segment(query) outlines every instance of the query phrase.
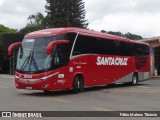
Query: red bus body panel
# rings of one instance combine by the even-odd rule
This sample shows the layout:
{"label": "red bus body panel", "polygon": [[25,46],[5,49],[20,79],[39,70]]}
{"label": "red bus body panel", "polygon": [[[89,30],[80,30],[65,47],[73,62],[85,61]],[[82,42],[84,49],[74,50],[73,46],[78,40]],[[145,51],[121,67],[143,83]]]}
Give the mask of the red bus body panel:
{"label": "red bus body panel", "polygon": [[[45,80],[41,80],[40,82],[23,82],[16,78],[16,87],[22,89],[27,89],[27,87],[28,87],[35,90],[51,90],[68,89],[72,88],[72,85],[74,77],[78,74],[80,74],[84,76],[84,85],[87,86],[93,86],[98,85],[111,84],[116,81],[120,79],[125,76],[130,75],[128,74],[136,72],[136,66],[132,65],[137,63],[133,62],[135,61],[135,58],[129,57],[127,57],[128,59],[127,65],[124,66],[106,65],[99,66],[95,63],[97,63],[97,55],[91,55],[86,57],[85,55],[74,59],[70,61],[69,65],[58,69],[40,74],[26,75],[21,74],[17,72],[16,71],[16,76],[20,77],[22,79],[27,79],[29,80],[30,78],[35,79],[39,79],[45,76],[55,74],[54,76],[49,78]],[[148,61],[145,66],[138,70],[137,72],[148,72],[149,70],[150,62]],[[104,57],[109,57],[116,58],[115,56],[101,56]],[[47,88],[43,87],[46,83],[48,86]],[[59,77],[60,75],[64,76],[63,78]],[[123,58],[127,58],[125,57],[120,57]]]}
{"label": "red bus body panel", "polygon": [[[134,72],[147,73],[150,71],[150,56],[148,56],[147,60],[144,64],[144,60],[139,58],[133,57],[120,56],[104,55],[100,55],[92,54],[90,55],[82,55],[76,56],[71,58],[69,64],[66,66],[64,66],[55,70],[50,71],[39,74],[23,74],[16,72],[15,83],[17,88],[20,89],[44,90],[54,90],[67,89],[71,89],[73,84],[73,80],[76,75],[79,74],[83,75],[84,79],[84,86],[93,86],[98,85],[111,84],[123,78],[124,77],[134,73]],[[69,32],[75,32],[82,35],[87,35],[95,37],[108,38],[113,40],[117,40],[121,41],[130,42],[148,45],[149,44],[138,42],[137,42],[123,38],[111,35],[100,33],[93,31],[85,30],[77,28],[61,28],[59,29],[48,29],[34,32],[29,34],[25,36],[26,38],[50,36]],[[106,63],[99,65],[98,60],[108,59],[108,58],[115,62]],[[123,60],[125,60],[123,64],[119,62]]]}

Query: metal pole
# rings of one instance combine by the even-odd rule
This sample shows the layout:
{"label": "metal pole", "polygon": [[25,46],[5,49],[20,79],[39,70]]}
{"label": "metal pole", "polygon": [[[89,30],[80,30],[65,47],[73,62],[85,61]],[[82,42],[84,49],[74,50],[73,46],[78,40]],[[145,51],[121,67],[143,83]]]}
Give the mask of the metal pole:
{"label": "metal pole", "polygon": [[12,73],[12,55],[10,58],[10,76]]}
{"label": "metal pole", "polygon": [[15,73],[15,50],[13,50],[13,76]]}

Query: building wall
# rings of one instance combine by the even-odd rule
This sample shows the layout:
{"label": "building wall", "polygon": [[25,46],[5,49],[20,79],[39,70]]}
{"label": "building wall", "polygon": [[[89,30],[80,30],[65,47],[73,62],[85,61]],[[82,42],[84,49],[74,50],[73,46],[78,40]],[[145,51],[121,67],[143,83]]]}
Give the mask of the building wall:
{"label": "building wall", "polygon": [[[159,74],[160,76],[160,59],[159,55],[160,57],[160,52],[157,51],[160,51],[160,37],[155,37],[153,38],[149,38],[141,40],[139,41],[145,42],[149,44],[151,48],[151,55],[150,60],[151,62],[150,63],[151,67],[150,74],[154,76],[155,75]],[[157,69],[157,73],[156,71]]]}

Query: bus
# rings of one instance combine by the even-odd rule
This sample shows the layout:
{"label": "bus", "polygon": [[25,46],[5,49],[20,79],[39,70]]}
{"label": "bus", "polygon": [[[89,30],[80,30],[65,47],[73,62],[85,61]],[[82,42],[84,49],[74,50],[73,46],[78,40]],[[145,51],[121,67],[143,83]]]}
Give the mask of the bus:
{"label": "bus", "polygon": [[37,90],[43,90],[44,92],[48,92],[53,90],[57,90],[72,89],[74,93],[77,93],[83,91],[85,87],[114,84],[117,83],[131,83],[132,85],[136,85],[140,82],[146,80],[150,78],[150,46],[146,43],[136,41],[104,33],[97,32],[92,30],[88,30],[79,28],[55,28],[53,29],[46,29],[37,31],[27,34],[24,38],[22,42],[18,42],[13,44],[9,46],[8,51],[8,55],[11,56],[12,52],[15,47],[19,47],[17,58],[16,70],[15,75],[15,84],[16,88],[20,89]]}

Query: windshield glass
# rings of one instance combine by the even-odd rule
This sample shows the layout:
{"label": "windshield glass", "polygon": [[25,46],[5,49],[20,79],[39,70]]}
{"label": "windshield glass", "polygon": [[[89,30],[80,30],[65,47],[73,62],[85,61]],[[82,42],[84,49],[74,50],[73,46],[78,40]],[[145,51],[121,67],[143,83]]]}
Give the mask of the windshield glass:
{"label": "windshield glass", "polygon": [[[76,35],[76,33],[65,33],[67,34],[56,35],[51,37],[35,38],[26,38],[23,40],[22,45],[19,50],[17,60],[16,70],[22,73],[37,73],[49,70],[57,69],[58,68],[68,65],[71,51],[73,43],[75,39]],[[46,52],[47,47],[50,42],[51,42],[55,40],[69,40],[70,42],[66,44],[61,44],[57,45],[53,48],[52,53],[51,55],[47,55]]]}
{"label": "windshield glass", "polygon": [[39,38],[32,39],[26,38],[25,38],[22,43],[22,47],[19,50],[18,56],[16,69],[20,71],[24,71],[25,72],[29,71],[32,72],[44,70],[49,68],[51,61],[50,63],[51,57],[46,55],[46,49],[49,43],[56,39],[56,36],[53,37]]}

